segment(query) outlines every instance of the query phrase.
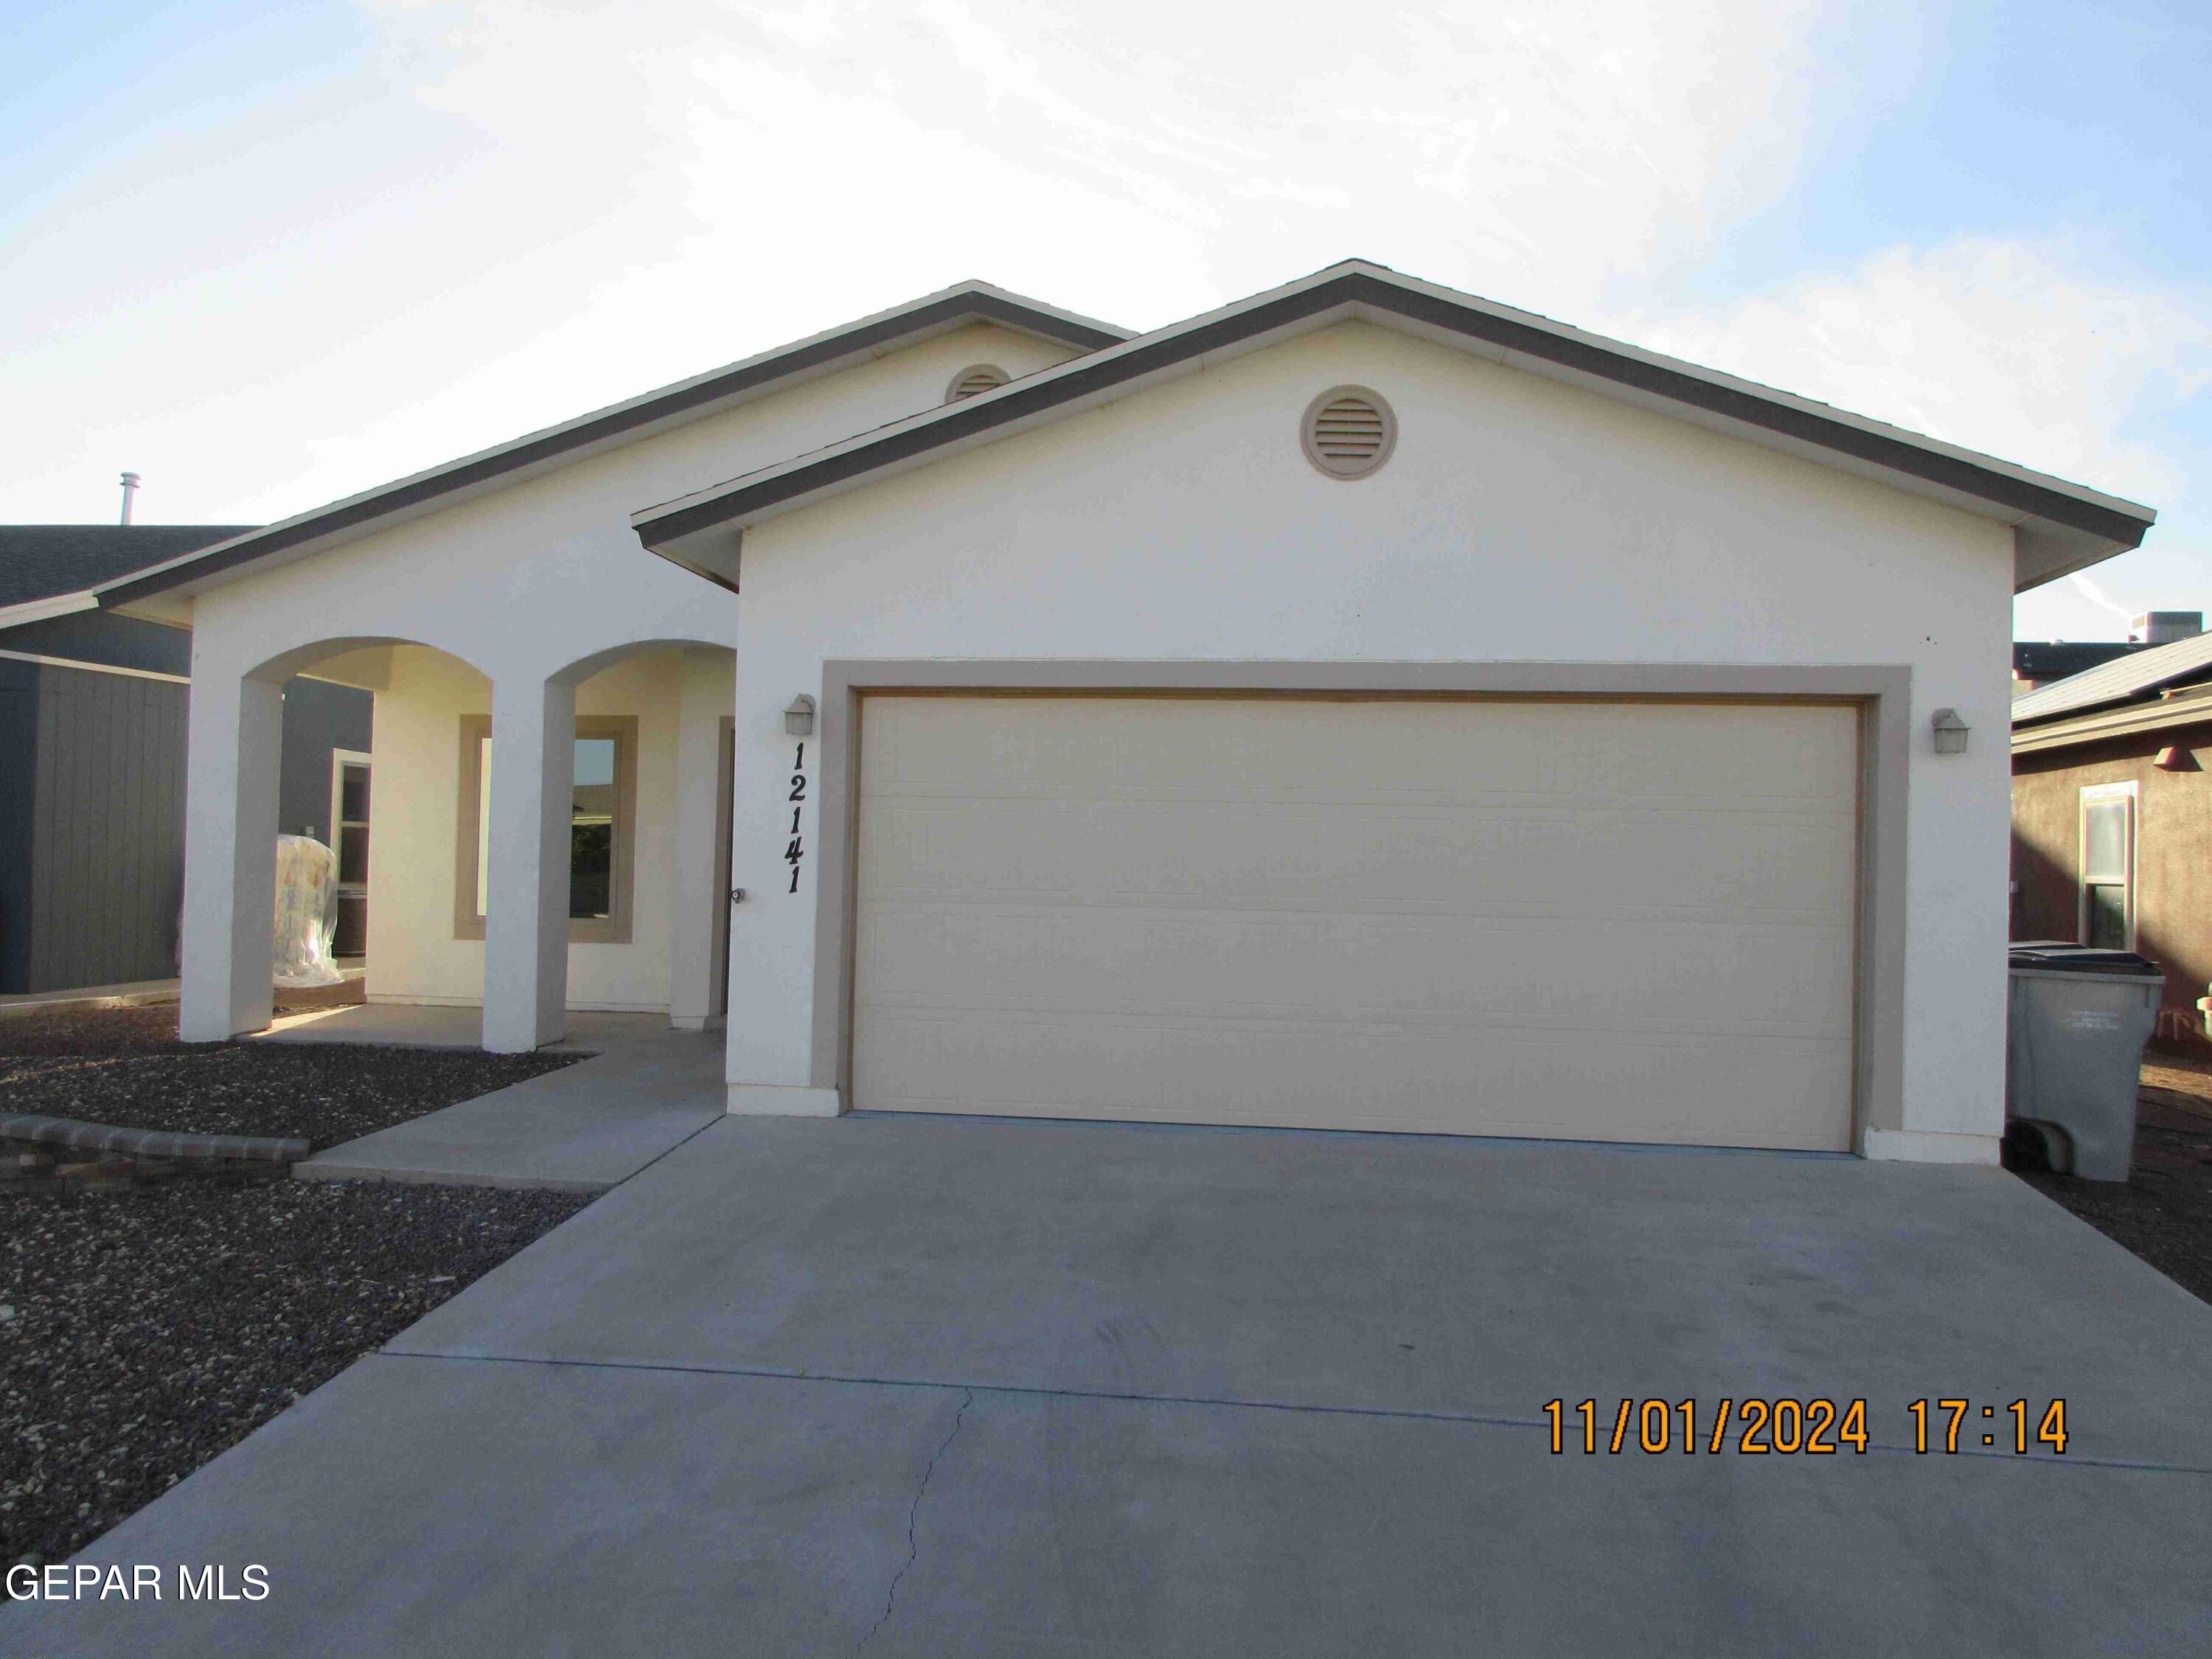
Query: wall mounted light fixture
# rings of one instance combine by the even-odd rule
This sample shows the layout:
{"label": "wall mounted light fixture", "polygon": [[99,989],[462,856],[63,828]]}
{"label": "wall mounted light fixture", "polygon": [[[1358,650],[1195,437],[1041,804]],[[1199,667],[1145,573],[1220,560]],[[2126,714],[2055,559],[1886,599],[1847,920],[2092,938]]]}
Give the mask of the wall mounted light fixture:
{"label": "wall mounted light fixture", "polygon": [[787,735],[803,738],[812,734],[815,724],[817,709],[816,702],[811,696],[802,693],[796,696],[786,709],[784,717]]}
{"label": "wall mounted light fixture", "polygon": [[1935,751],[1940,755],[1966,752],[1970,728],[1954,708],[1945,708],[1935,711],[1931,721]]}

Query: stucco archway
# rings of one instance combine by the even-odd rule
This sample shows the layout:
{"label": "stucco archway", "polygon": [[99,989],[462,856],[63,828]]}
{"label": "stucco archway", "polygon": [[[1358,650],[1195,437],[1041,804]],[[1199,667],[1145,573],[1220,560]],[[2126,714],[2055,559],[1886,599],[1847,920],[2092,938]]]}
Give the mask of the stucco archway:
{"label": "stucco archway", "polygon": [[[376,811],[398,768],[430,769],[450,804],[459,712],[472,706],[489,711],[491,682],[478,668],[443,648],[406,638],[344,635],[295,643],[233,675],[201,664],[192,686],[180,1032],[187,1041],[213,1041],[264,1028],[273,1015],[272,907],[278,834],[307,835],[334,848],[340,869],[337,948],[361,953],[370,999],[473,1006],[483,1000],[482,947],[459,938],[452,912],[458,860],[453,824],[424,822],[411,811]],[[410,924],[395,911],[433,902],[445,895],[441,931]]]}

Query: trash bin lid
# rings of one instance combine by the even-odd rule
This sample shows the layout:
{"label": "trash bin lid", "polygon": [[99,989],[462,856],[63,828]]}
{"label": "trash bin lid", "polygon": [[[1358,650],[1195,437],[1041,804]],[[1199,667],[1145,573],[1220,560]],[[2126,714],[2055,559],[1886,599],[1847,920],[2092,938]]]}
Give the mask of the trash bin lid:
{"label": "trash bin lid", "polygon": [[2158,964],[2135,952],[2087,946],[2064,941],[2015,941],[2008,945],[2008,966],[2014,969],[2042,969],[2059,972],[2105,974],[2133,977],[2163,978],[2163,971]]}

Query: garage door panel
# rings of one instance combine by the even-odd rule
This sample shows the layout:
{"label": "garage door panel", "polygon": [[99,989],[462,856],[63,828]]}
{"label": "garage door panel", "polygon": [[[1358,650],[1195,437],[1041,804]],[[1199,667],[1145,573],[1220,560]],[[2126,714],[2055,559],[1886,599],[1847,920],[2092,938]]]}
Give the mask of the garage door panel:
{"label": "garage door panel", "polygon": [[1601,812],[1401,809],[1370,805],[1261,808],[1242,803],[994,800],[872,801],[871,890],[906,898],[1036,892],[1092,903],[1200,896],[1215,908],[1292,900],[1351,905],[1396,904],[1430,909],[1675,914],[1850,917],[1854,823],[1771,813]]}
{"label": "garage door panel", "polygon": [[1097,1015],[955,1018],[901,1015],[879,1013],[880,1045],[856,1054],[855,1088],[868,1109],[1166,1121],[1194,1121],[1189,1098],[1202,1087],[1207,1122],[1671,1143],[1698,1142],[1805,1150],[1832,1149],[1832,1093],[1848,1084],[1848,1060],[1828,1044],[1777,1039],[1753,1045],[1681,1036],[1607,1040],[1583,1032],[1502,1034],[1471,1045],[1449,1028],[1406,1026],[1334,1027],[1324,1032],[1285,1022],[1191,1022]]}
{"label": "garage door panel", "polygon": [[[1064,911],[1020,906],[883,905],[870,915],[855,989],[870,1007],[1182,1012],[1198,1018],[1263,1014],[1323,1022],[1443,1018],[1473,1024],[1540,1020],[1577,1029],[1644,1031],[1690,1024],[1705,1030],[1844,1037],[1851,978],[1848,933],[1736,928],[1697,930],[1673,922],[1230,912],[1194,915],[1147,909],[1103,909],[1084,918],[1081,948],[1070,949]],[[1604,978],[1591,978],[1592,962],[1604,963]]]}
{"label": "garage door panel", "polygon": [[[1124,799],[1152,793],[1163,798],[1475,801],[1507,805],[1716,805],[1849,810],[1856,794],[1856,717],[1851,711],[1790,704],[1682,705],[1540,700],[1492,701],[963,697],[931,696],[870,698],[874,726],[862,733],[864,773],[886,793]],[[991,703],[988,729],[979,732],[971,710]]]}
{"label": "garage door panel", "polygon": [[1808,706],[935,696],[871,698],[863,714],[852,1066],[855,1103],[868,1107],[1832,1147],[1848,1139],[1856,831],[1857,719],[1850,708]]}

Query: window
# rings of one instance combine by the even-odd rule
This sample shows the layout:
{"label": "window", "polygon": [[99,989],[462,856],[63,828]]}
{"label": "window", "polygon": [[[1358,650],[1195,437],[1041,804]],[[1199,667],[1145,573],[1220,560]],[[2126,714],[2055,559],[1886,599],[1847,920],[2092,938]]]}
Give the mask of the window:
{"label": "window", "polygon": [[2081,794],[2079,939],[2094,947],[2118,950],[2135,949],[2136,909],[2133,885],[2137,785],[2128,782],[2085,787]]}
{"label": "window", "polygon": [[[630,900],[634,860],[636,720],[633,717],[586,716],[577,718],[569,820],[569,937],[572,943],[629,943],[630,937]],[[490,864],[490,803],[495,757],[489,717],[462,717],[455,937],[483,938]]]}
{"label": "window", "polygon": [[337,913],[332,955],[357,957],[366,951],[366,910],[370,828],[371,757],[357,751],[332,750],[331,843],[337,857]]}

